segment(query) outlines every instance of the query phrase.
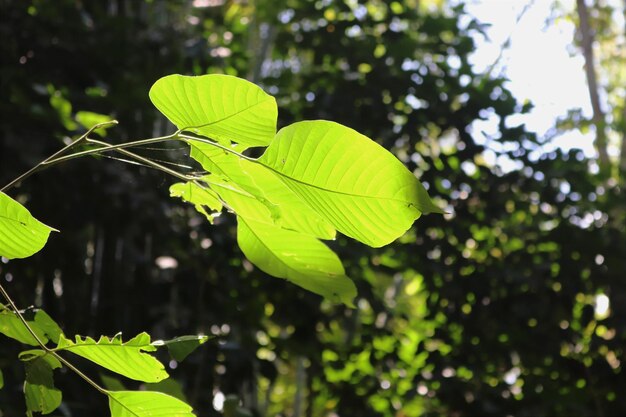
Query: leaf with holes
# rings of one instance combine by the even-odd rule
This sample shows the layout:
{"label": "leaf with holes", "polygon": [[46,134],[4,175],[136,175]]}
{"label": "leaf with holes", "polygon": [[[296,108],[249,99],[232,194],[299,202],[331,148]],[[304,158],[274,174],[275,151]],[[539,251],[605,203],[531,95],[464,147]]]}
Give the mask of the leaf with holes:
{"label": "leaf with holes", "polygon": [[149,335],[144,332],[123,344],[120,333],[112,338],[102,337],[97,341],[89,337],[83,338],[76,336],[75,343],[61,335],[59,341],[58,350],[68,351],[85,358],[111,371],[115,372],[128,378],[145,382],[158,382],[168,377],[163,365],[154,357],[144,352],[156,351],[156,347],[151,344]]}
{"label": "leaf with holes", "polygon": [[108,391],[109,405],[112,417],[194,417],[191,406],[176,398],[160,392],[148,391]]}
{"label": "leaf with holes", "polygon": [[[212,223],[213,223],[215,217],[219,215],[223,207],[218,195],[213,191],[207,187],[203,187],[193,182],[188,182],[184,183],[177,183],[170,186],[170,197],[179,197],[185,201],[194,205],[195,209],[202,214]],[[207,207],[213,211],[210,213],[204,208]]]}
{"label": "leaf with holes", "polygon": [[190,131],[206,137],[214,139],[222,143],[235,142],[245,146],[267,146],[276,133],[277,108],[275,99],[253,83],[236,77],[216,74],[192,77],[174,74],[161,78],[152,87],[149,93],[151,101],[169,120],[181,130]]}
{"label": "leaf with holes", "polygon": [[9,259],[18,258],[26,258],[41,250],[46,243],[50,233],[54,229],[42,223],[33,217],[27,209],[4,193],[0,192],[0,255]]}
{"label": "leaf with holes", "polygon": [[259,161],[277,173],[290,189],[327,220],[339,231],[348,236],[374,247],[386,245],[402,235],[422,213],[442,212],[431,200],[419,180],[394,156],[372,140],[345,126],[329,121],[319,120],[295,123],[280,130]]}

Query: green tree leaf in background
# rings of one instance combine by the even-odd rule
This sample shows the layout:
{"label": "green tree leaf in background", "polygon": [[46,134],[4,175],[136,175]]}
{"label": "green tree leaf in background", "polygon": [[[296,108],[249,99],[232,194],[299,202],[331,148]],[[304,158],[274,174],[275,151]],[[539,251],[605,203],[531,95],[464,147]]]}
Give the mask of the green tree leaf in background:
{"label": "green tree leaf in background", "polygon": [[238,227],[237,240],[242,251],[249,260],[265,272],[276,277],[284,278],[308,290],[318,294],[335,302],[342,302],[350,306],[356,294],[356,288],[353,282],[346,276],[341,262],[335,253],[316,238],[293,231],[288,230],[266,223],[240,217],[238,219]]}
{"label": "green tree leaf in background", "polygon": [[199,335],[185,335],[187,336],[182,336],[166,341],[159,340],[152,342],[152,346],[166,346],[172,357],[177,361],[182,361],[197,348],[208,340],[209,340],[209,336]]}
{"label": "green tree leaf in background", "polygon": [[[6,336],[16,340],[21,343],[33,346],[39,345],[31,333],[30,333],[16,314],[0,305],[0,332]],[[45,333],[35,321],[27,321],[30,327],[43,343],[47,343],[48,339]]]}
{"label": "green tree leaf in background", "polygon": [[275,99],[253,83],[236,77],[216,74],[193,77],[174,74],[161,78],[152,87],[149,93],[151,101],[178,129],[190,131],[226,143],[233,141],[245,146],[267,146],[276,133],[277,108]]}
{"label": "green tree leaf in background", "polygon": [[128,378],[145,382],[158,382],[169,377],[163,366],[157,359],[145,352],[155,351],[156,347],[150,343],[150,336],[145,332],[124,343],[122,342],[121,333],[112,338],[103,336],[97,341],[89,337],[83,338],[77,335],[75,343],[61,335],[58,346],[58,350],[69,351],[87,359],[111,371],[115,372]]}
{"label": "green tree leaf in background", "polygon": [[295,123],[280,130],[259,161],[281,175],[282,179],[292,190],[332,224],[338,230],[348,236],[374,247],[384,246],[402,235],[422,213],[442,212],[431,200],[419,180],[394,156],[372,140],[347,127],[333,122],[320,120]]}
{"label": "green tree leaf in background", "polygon": [[0,388],[1,390],[4,386],[4,380],[2,371],[0,369]]}
{"label": "green tree leaf in background", "polygon": [[18,258],[26,258],[41,250],[46,243],[51,231],[55,230],[35,219],[27,209],[4,193],[0,192],[0,255],[9,259]]}
{"label": "green tree leaf in background", "polygon": [[176,398],[159,392],[147,391],[109,391],[109,405],[112,417],[154,417],[158,416],[167,417],[195,417],[192,413],[192,408],[187,404]]}
{"label": "green tree leaf in background", "polygon": [[25,363],[26,379],[24,386],[24,390],[27,409],[27,415],[32,416],[32,412],[38,412],[44,414],[48,414],[55,410],[61,404],[62,396],[62,392],[54,387],[53,376],[53,370],[61,367],[61,363],[51,355],[43,354]]}

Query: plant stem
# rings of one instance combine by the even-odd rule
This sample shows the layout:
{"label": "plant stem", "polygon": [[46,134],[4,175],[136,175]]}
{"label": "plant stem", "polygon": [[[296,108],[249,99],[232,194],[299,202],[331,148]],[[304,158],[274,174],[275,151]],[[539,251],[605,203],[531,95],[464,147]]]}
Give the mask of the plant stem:
{"label": "plant stem", "polygon": [[61,155],[68,150],[85,141],[88,135],[96,129],[109,125],[118,124],[117,120],[113,120],[101,123],[100,123],[93,126],[85,133],[75,140],[50,156],[24,173],[0,189],[0,192],[4,192],[14,186],[14,185],[27,178],[44,167],[49,161],[54,159]]}
{"label": "plant stem", "polygon": [[108,392],[103,388],[68,361],[58,354],[58,353],[47,347],[31,327],[15,304],[13,300],[1,284],[0,285],[0,292],[5,299],[9,304],[14,313],[16,314],[28,331],[33,337],[41,348],[47,353],[52,355],[68,368],[79,376],[102,394],[108,395]]}

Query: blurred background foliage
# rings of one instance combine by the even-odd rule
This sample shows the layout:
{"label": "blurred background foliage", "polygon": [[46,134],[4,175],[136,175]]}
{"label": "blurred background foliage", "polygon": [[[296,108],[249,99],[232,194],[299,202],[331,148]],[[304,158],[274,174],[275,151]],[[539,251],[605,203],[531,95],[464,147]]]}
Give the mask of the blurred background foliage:
{"label": "blurred background foliage", "polygon": [[[333,243],[360,292],[354,309],[333,305],[284,281],[265,276],[244,259],[236,244],[233,218],[223,215],[212,227],[192,208],[167,197],[172,179],[159,172],[101,157],[75,160],[36,175],[11,192],[41,220],[61,230],[35,258],[0,263],[0,278],[21,306],[41,306],[71,334],[91,335],[123,333],[126,338],[147,329],[156,339],[199,332],[217,336],[182,363],[168,362],[175,383],[162,389],[177,390],[191,402],[199,416],[274,416],[313,417],[467,415],[625,415],[626,378],[622,370],[626,337],[626,260],[625,199],[618,174],[599,175],[596,164],[577,151],[555,151],[531,158],[541,139],[507,118],[531,109],[517,102],[497,75],[476,73],[467,60],[484,28],[459,6],[431,0],[193,0],[153,1],[0,0],[0,183],[4,185],[82,131],[81,122],[105,113],[121,122],[106,134],[112,142],[150,137],[173,131],[148,101],[147,92],[154,81],[166,74],[226,73],[250,79],[278,98],[281,126],[300,119],[327,118],[353,127],[392,150],[423,182],[448,215],[422,217],[406,235],[386,248],[372,249],[341,237]],[[58,372],[55,379],[64,392],[64,404],[53,416],[108,415],[105,399],[72,374]],[[20,347],[4,338],[0,346],[0,364],[6,384],[0,392],[0,416],[23,415],[23,370],[15,357]],[[485,147],[474,142],[475,120],[499,119],[499,130],[487,145],[496,158],[485,158]],[[145,156],[187,164],[186,150],[173,147],[166,150],[144,149]],[[107,384],[136,385],[102,376]],[[87,363],[78,363],[89,373],[97,372]],[[612,38],[601,31],[605,46]]]}

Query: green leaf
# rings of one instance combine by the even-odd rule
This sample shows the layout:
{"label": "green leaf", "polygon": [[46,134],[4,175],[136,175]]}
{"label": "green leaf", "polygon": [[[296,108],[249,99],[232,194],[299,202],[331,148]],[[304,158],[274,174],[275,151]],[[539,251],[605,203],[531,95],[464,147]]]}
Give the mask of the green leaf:
{"label": "green leaf", "polygon": [[[218,195],[213,191],[211,189],[202,187],[196,183],[189,182],[185,183],[179,183],[173,184],[170,188],[170,197],[180,197],[185,201],[194,204],[195,209],[202,214],[212,223],[214,219],[223,208]],[[214,213],[208,213],[204,207],[209,207]]]}
{"label": "green leaf", "polygon": [[112,417],[194,417],[191,406],[178,399],[163,393],[150,391],[108,391],[109,399],[109,405]]}
{"label": "green leaf", "polygon": [[386,245],[402,235],[422,213],[441,212],[432,202],[419,180],[394,156],[372,140],[349,128],[334,122],[319,120],[295,123],[280,130],[259,161],[279,174],[289,188],[326,219],[338,230],[348,236],[374,247]]}
{"label": "green leaf", "polygon": [[26,258],[41,250],[46,243],[49,235],[51,231],[55,230],[35,219],[27,209],[4,193],[0,192],[0,255],[9,259],[18,258]]}
{"label": "green leaf", "polygon": [[52,341],[58,344],[60,336],[64,334],[63,333],[60,327],[45,311],[41,309],[37,309],[35,313],[34,321],[39,327],[48,337]]}
{"label": "green leaf", "polygon": [[153,351],[157,348],[150,343],[150,336],[145,332],[122,344],[121,333],[112,338],[101,336],[97,342],[89,336],[83,339],[77,335],[75,343],[61,335],[57,349],[69,351],[87,359],[109,370],[132,379],[147,382],[158,382],[168,377],[163,365],[154,357],[144,352]]}
{"label": "green leaf", "polygon": [[169,120],[181,130],[185,130],[226,143],[233,141],[246,146],[267,146],[274,136],[276,131],[277,108],[275,99],[254,84],[240,78],[217,74],[192,77],[174,74],[161,78],[152,87],[149,93],[151,101]]}
{"label": "green leaf", "polygon": [[[21,343],[33,346],[38,346],[38,343],[16,314],[8,310],[2,310],[0,313],[0,332],[6,336],[15,339]],[[48,339],[43,331],[36,322],[28,321],[27,322],[31,328],[43,343],[47,343]]]}
{"label": "green leaf", "polygon": [[269,222],[288,229],[299,231],[306,234],[324,239],[332,239],[336,236],[334,227],[316,212],[297,195],[271,170],[258,163],[241,158],[209,144],[196,141],[189,141],[192,147],[191,156],[199,162],[206,170],[214,174],[205,179],[211,186],[235,211],[239,215],[261,221]]}
{"label": "green leaf", "polygon": [[206,342],[209,338],[209,336],[201,335],[188,335],[182,336],[170,340],[164,341],[160,340],[152,342],[152,346],[166,346],[174,359],[179,362],[183,360],[198,347]]}
{"label": "green leaf", "polygon": [[145,384],[145,388],[149,391],[154,391],[163,393],[171,396],[180,400],[184,402],[188,402],[188,401],[183,391],[183,388],[180,382],[172,378],[169,378],[158,383],[151,383]]}
{"label": "green leaf", "polygon": [[44,414],[48,414],[55,410],[61,404],[62,396],[62,392],[54,387],[53,376],[53,370],[61,367],[61,363],[57,359],[50,355],[44,355],[25,363],[26,375],[26,380],[24,385],[24,389],[27,411],[27,415],[32,416],[32,412],[38,412]]}
{"label": "green leaf", "polygon": [[318,294],[335,302],[342,302],[350,306],[356,294],[355,284],[346,276],[342,265],[336,254],[320,241],[313,237],[254,220],[238,217],[238,229],[237,240],[242,251],[249,260],[265,272],[276,277],[284,278],[308,290]]}
{"label": "green leaf", "polygon": [[122,391],[126,390],[126,388],[122,382],[117,378],[102,374],[100,374],[100,377],[103,385],[106,390],[113,391]]}
{"label": "green leaf", "polygon": [[0,369],[0,388],[1,390],[4,386],[4,380],[2,371]]}

